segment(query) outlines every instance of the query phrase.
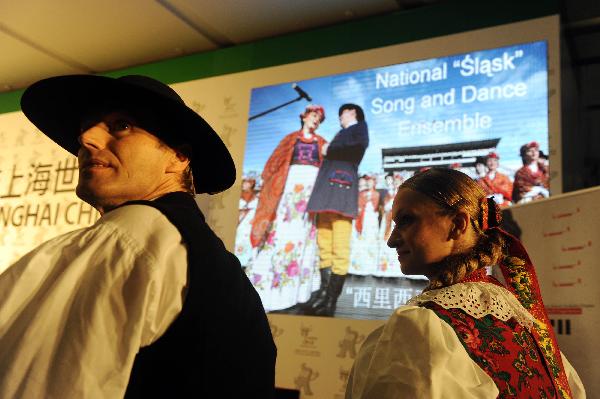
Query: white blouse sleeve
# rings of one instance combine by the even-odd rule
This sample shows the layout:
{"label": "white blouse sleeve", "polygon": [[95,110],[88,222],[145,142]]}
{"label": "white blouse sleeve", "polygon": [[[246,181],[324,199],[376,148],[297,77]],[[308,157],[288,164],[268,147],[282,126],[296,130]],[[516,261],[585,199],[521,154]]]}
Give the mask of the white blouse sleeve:
{"label": "white blouse sleeve", "polygon": [[573,399],[586,399],[586,393],[582,382],[579,376],[576,371],[567,359],[565,355],[561,352],[562,361],[571,391],[572,391]]}
{"label": "white blouse sleeve", "polygon": [[496,398],[499,393],[494,382],[468,355],[452,328],[429,309],[413,306],[404,306],[396,310],[385,325],[371,333],[363,345],[356,359],[346,390],[346,399],[373,399],[418,398],[436,399],[447,398]]}

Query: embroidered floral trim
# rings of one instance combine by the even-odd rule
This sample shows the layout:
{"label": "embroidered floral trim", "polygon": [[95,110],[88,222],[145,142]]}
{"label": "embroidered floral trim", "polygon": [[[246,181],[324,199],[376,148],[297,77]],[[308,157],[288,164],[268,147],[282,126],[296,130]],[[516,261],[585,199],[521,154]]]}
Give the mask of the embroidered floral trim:
{"label": "embroidered floral trim", "polygon": [[507,268],[510,278],[511,283],[522,305],[527,309],[531,309],[535,301],[531,288],[533,286],[530,275],[526,269],[526,263],[521,259],[514,256],[509,256],[504,260],[508,268]]}
{"label": "embroidered floral trim", "polygon": [[407,302],[407,305],[419,306],[428,302],[433,302],[446,309],[456,308],[461,309],[471,316],[479,319],[487,315],[491,315],[503,321],[507,321],[512,318],[529,331],[531,331],[536,321],[534,317],[522,306],[512,293],[505,289],[495,284],[482,282],[466,282],[464,283],[459,283],[443,288],[424,292],[414,297]]}

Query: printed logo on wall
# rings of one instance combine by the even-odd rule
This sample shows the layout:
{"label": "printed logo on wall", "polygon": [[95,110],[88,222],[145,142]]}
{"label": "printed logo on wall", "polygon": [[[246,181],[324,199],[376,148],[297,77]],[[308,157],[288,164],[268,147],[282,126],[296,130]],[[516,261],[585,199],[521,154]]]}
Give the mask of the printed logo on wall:
{"label": "printed logo on wall", "polygon": [[347,369],[343,367],[340,367],[339,372],[339,381],[341,382],[340,387],[338,392],[342,394],[335,394],[335,398],[339,399],[343,398],[345,393],[350,373],[350,369]]}
{"label": "printed logo on wall", "polygon": [[311,334],[312,326],[301,324],[300,327],[300,334],[301,342],[299,346],[300,347],[295,350],[295,354],[308,356],[319,357],[321,354],[316,345],[318,338],[317,336]]}
{"label": "printed logo on wall", "polygon": [[306,365],[306,363],[302,363],[300,372],[294,380],[295,387],[300,391],[302,395],[312,396],[314,394],[312,390],[310,385],[312,381],[316,380],[319,376],[319,372],[314,370]]}
{"label": "printed logo on wall", "polygon": [[227,124],[225,124],[219,133],[220,136],[224,143],[227,147],[231,147],[231,136],[235,137],[238,130],[238,129],[231,126]]}
{"label": "printed logo on wall", "polygon": [[229,96],[227,96],[223,98],[223,114],[219,115],[220,118],[233,118],[238,116],[236,109],[237,104],[233,101],[233,97]]}
{"label": "printed logo on wall", "polygon": [[197,113],[200,114],[202,114],[206,107],[206,104],[198,102],[199,101],[193,100],[190,107],[191,108]]}
{"label": "printed logo on wall", "polygon": [[354,330],[349,326],[346,326],[345,333],[343,339],[339,341],[339,347],[340,349],[336,356],[341,358],[345,358],[348,356],[353,360],[356,356],[357,350],[357,346],[363,342],[365,338],[364,334],[359,335],[358,331]]}
{"label": "printed logo on wall", "polygon": [[282,335],[285,330],[282,328],[281,328],[275,324],[269,319],[268,320],[269,324],[271,333],[274,339]]}

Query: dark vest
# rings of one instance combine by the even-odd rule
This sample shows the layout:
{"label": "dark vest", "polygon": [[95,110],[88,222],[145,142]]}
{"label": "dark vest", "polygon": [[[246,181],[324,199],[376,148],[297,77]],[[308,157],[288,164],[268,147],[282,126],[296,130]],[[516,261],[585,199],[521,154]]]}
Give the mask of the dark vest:
{"label": "dark vest", "polygon": [[273,398],[276,350],[264,310],[257,293],[242,270],[236,257],[226,250],[222,242],[207,225],[201,212],[190,195],[183,193],[170,193],[154,201],[134,201],[126,204],[142,204],[152,206],[161,211],[180,232],[187,247],[188,257],[188,281],[187,292],[182,311],[163,335],[151,345],[140,349],[136,356],[125,398]]}

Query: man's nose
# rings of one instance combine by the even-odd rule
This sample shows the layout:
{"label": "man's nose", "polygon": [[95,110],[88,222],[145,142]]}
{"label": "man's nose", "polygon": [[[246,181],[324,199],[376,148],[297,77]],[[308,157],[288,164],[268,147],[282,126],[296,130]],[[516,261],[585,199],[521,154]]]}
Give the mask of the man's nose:
{"label": "man's nose", "polygon": [[101,125],[103,124],[99,124],[91,127],[82,133],[80,135],[78,140],[82,148],[90,150],[101,150],[106,146],[109,134]]}
{"label": "man's nose", "polygon": [[388,247],[393,248],[397,248],[399,245],[399,241],[400,237],[395,227],[394,227],[387,242]]}

